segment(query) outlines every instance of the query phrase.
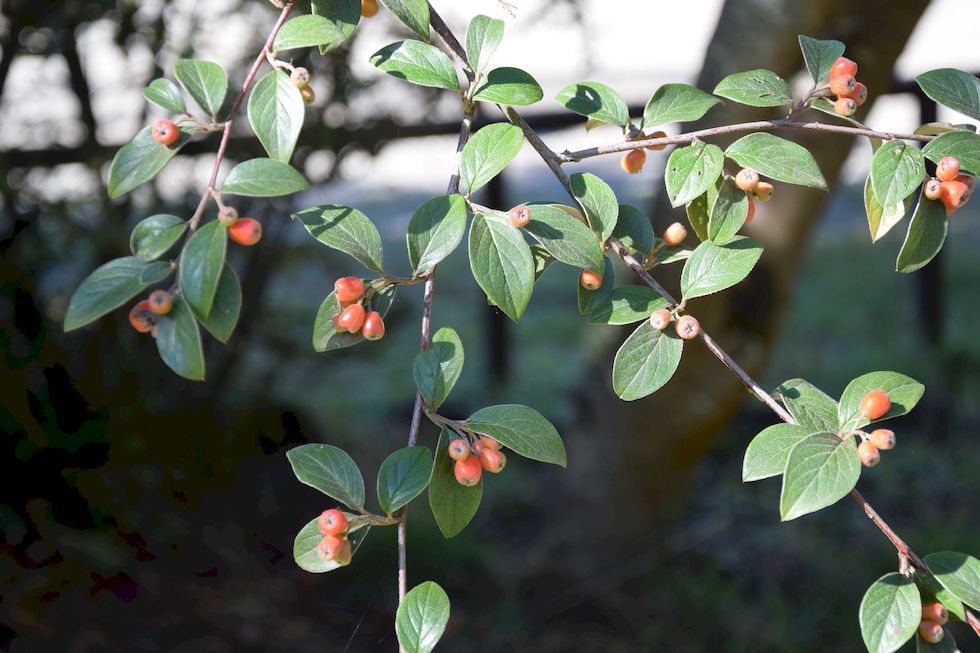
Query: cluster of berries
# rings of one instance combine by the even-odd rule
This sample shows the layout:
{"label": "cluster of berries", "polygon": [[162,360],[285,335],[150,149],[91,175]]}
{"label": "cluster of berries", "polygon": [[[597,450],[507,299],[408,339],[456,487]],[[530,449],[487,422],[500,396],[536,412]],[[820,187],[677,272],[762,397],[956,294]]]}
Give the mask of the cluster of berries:
{"label": "cluster of berries", "polygon": [[[868,434],[861,433],[862,442],[858,447],[858,454],[863,466],[872,467],[880,463],[880,450],[889,450],[895,447],[896,441],[894,432],[888,429],[877,429]],[[875,389],[870,391],[864,396],[860,405],[860,413],[870,420],[876,420],[885,416],[891,408],[891,401],[889,396],[883,389]]]}
{"label": "cluster of berries", "polygon": [[[636,174],[641,170],[646,160],[646,155],[643,149],[633,149],[626,153],[621,160],[621,168],[626,172],[630,174]],[[668,135],[662,131],[656,131],[648,135],[641,132],[634,136],[627,139],[630,141],[635,141],[651,139],[665,138]],[[656,146],[649,146],[645,149],[652,151],[660,151],[666,148],[666,145],[658,145]]]}
{"label": "cluster of berries", "polygon": [[149,333],[156,337],[156,323],[158,318],[171,312],[173,308],[173,297],[170,292],[163,290],[155,290],[147,298],[137,303],[131,310],[129,314],[129,322],[134,329],[141,333]]}
{"label": "cluster of berries", "polygon": [[362,280],[356,277],[349,276],[338,279],[334,285],[335,295],[341,310],[332,319],[335,329],[339,333],[361,333],[366,340],[380,340],[385,335],[385,326],[381,315],[376,311],[367,311],[361,302],[365,294],[365,288]]}
{"label": "cluster of berries", "polygon": [[855,113],[858,107],[864,104],[868,96],[867,87],[856,79],[858,68],[857,64],[853,61],[844,57],[839,57],[831,67],[829,88],[831,93],[838,97],[833,105],[835,112],[846,117]]}
{"label": "cluster of berries", "polygon": [[[675,326],[675,331],[679,337],[686,340],[695,339],[700,333],[700,326],[698,320],[694,317],[690,315],[682,315],[676,319]],[[662,308],[653,312],[649,319],[651,326],[658,331],[663,331],[675,319],[670,309]]]}
{"label": "cluster of berries", "polygon": [[923,194],[927,199],[941,201],[946,209],[947,216],[951,215],[955,210],[965,205],[973,192],[975,181],[971,175],[965,174],[960,174],[960,162],[955,156],[945,156],[936,165],[936,177],[928,179],[923,185]]}
{"label": "cluster of berries", "polygon": [[333,561],[342,566],[349,564],[351,557],[351,545],[347,537],[349,525],[347,517],[338,509],[328,509],[321,514],[318,520],[318,527],[323,537],[317,547],[317,554],[323,561]]}
{"label": "cluster of berries", "polygon": [[295,86],[299,89],[304,102],[307,106],[312,105],[316,98],[314,90],[310,87],[311,75],[310,71],[303,67],[295,67],[290,74],[290,79]]}
{"label": "cluster of berries", "polygon": [[743,168],[736,174],[735,181],[737,187],[746,193],[748,201],[748,208],[745,223],[749,223],[754,218],[755,208],[755,200],[762,202],[768,202],[772,197],[774,193],[774,185],[768,182],[762,181],[758,172],[748,168]]}
{"label": "cluster of berries", "polygon": [[944,637],[944,631],[943,626],[948,620],[948,614],[947,610],[943,604],[938,602],[927,603],[922,605],[921,618],[920,624],[918,630],[920,637],[927,642],[934,644],[941,642]]}
{"label": "cluster of berries", "polygon": [[483,470],[496,474],[502,471],[506,464],[506,455],[500,450],[502,445],[494,439],[482,434],[478,439],[471,443],[462,438],[451,441],[448,446],[449,456],[455,461],[454,468],[454,474],[458,483],[466,487],[473,487],[480,481]]}

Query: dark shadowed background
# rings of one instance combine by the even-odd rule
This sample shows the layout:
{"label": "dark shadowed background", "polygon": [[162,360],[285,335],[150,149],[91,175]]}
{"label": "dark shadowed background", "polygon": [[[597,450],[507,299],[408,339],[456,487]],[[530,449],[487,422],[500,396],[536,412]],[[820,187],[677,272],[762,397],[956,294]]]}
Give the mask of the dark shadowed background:
{"label": "dark shadowed background", "polygon": [[[296,198],[240,202],[238,209],[263,220],[267,235],[259,247],[232,252],[246,294],[239,329],[227,347],[207,342],[208,381],[197,384],[173,376],[158,359],[152,340],[129,329],[124,309],[69,335],[60,328],[69,295],[98,264],[126,254],[131,226],[153,212],[189,216],[201,195],[217,139],[189,145],[155,181],[114,202],[103,189],[107,164],[118,147],[159,114],[143,102],[140,89],[182,57],[210,58],[224,64],[237,84],[275,17],[271,4],[257,0],[62,1],[6,0],[0,4],[0,426],[0,649],[13,651],[280,652],[394,651],[394,530],[375,529],[350,567],[324,575],[306,574],[291,561],[295,532],[328,504],[293,477],[283,452],[303,442],[328,442],[348,449],[365,473],[370,495],[379,461],[405,441],[413,394],[411,365],[418,338],[420,286],[400,293],[382,342],[321,355],[310,348],[313,316],[337,276],[361,273],[354,262],[316,244],[288,214],[324,201],[356,206],[377,221],[396,272],[407,272],[403,232],[412,208],[445,189],[459,116],[451,98],[384,77],[365,62],[370,53],[406,34],[385,12],[363,25],[349,45],[326,57],[301,54],[318,91],[294,160],[314,187]],[[516,326],[487,306],[461,249],[439,267],[434,326],[453,325],[464,341],[467,368],[444,412],[460,418],[489,403],[526,402],[553,420],[566,439],[570,466],[564,471],[512,457],[504,475],[489,480],[479,515],[459,537],[446,542],[435,527],[423,496],[410,510],[409,583],[437,580],[452,598],[453,614],[441,651],[854,651],[862,649],[856,610],[866,586],[896,565],[895,552],[850,500],[787,525],[778,523],[778,482],[740,484],[741,454],[752,436],[776,418],[754,403],[703,348],[690,346],[678,374],[658,395],[625,405],[610,390],[611,356],[626,333],[576,320],[576,271],[555,265],[540,281],[524,320]],[[768,249],[747,284],[696,304],[700,321],[767,387],[802,376],[836,397],[850,379],[875,368],[900,370],[927,384],[926,396],[913,414],[894,422],[900,446],[860,480],[860,490],[920,554],[946,549],[979,552],[980,345],[977,341],[980,216],[976,202],[955,214],[945,250],[927,269],[908,276],[893,271],[905,224],[871,247],[860,195],[870,151],[866,143],[830,136],[807,140],[834,190],[830,195],[781,185],[747,231]],[[796,34],[844,40],[876,102],[862,114],[874,128],[908,131],[938,115],[909,83],[916,73],[944,66],[980,71],[975,32],[980,6],[958,1],[735,0],[686,3],[521,0],[499,58],[537,76],[546,99],[526,112],[555,150],[614,141],[614,130],[586,131],[551,98],[566,83],[588,79],[609,83],[640,107],[661,83],[684,80],[710,90],[726,74],[763,66],[795,80],[802,69]],[[639,175],[625,179],[613,157],[574,166],[606,177],[622,199],[650,211],[658,230],[681,216],[662,202],[663,152]],[[530,199],[565,200],[544,166],[528,151],[478,200],[502,208]],[[495,0],[434,3],[459,34],[476,12],[506,17]],[[766,111],[729,105],[708,114],[706,125],[767,116]],[[261,153],[243,120],[228,153],[236,161]],[[963,651],[978,650],[965,628],[953,625]],[[437,431],[427,424],[421,442],[434,447]]]}

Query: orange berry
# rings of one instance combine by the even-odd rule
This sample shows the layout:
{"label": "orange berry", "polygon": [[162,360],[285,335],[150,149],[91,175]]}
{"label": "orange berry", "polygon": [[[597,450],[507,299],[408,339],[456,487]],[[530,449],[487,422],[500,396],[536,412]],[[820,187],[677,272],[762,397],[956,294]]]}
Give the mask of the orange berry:
{"label": "orange berry", "polygon": [[350,541],[344,538],[334,556],[334,562],[341,566],[349,565],[352,555],[352,547]]}
{"label": "orange berry", "polygon": [[173,145],[180,137],[180,132],[175,123],[169,120],[162,119],[155,122],[151,129],[152,136],[155,141],[165,146]]}
{"label": "orange berry", "polygon": [[955,180],[959,174],[960,164],[959,160],[955,157],[951,156],[945,156],[936,164],[936,177],[942,182]]}
{"label": "orange berry", "polygon": [[935,644],[941,642],[944,637],[944,631],[942,625],[934,621],[928,620],[924,620],[920,622],[918,630],[920,637],[927,642]]}
{"label": "orange berry", "polygon": [[300,93],[305,105],[308,106],[312,105],[316,99],[315,91],[309,86],[305,86],[300,89]]}
{"label": "orange berry", "polygon": [[248,246],[254,245],[260,241],[262,236],[262,228],[261,223],[252,218],[240,218],[235,224],[228,228],[228,236],[235,242],[241,245]]}
{"label": "orange berry", "polygon": [[889,450],[894,448],[896,444],[896,440],[894,432],[888,429],[876,429],[869,434],[869,440],[878,450]]}
{"label": "orange berry", "polygon": [[308,86],[311,79],[311,75],[308,69],[304,67],[296,67],[290,74],[290,79],[297,87],[301,89],[304,87]]}
{"label": "orange berry", "polygon": [[838,98],[834,104],[834,109],[837,114],[844,116],[850,116],[855,113],[858,105],[854,99],[842,96]]}
{"label": "orange berry", "polygon": [[671,312],[667,308],[662,308],[654,311],[649,318],[651,326],[658,331],[663,331],[669,324],[672,318]]}
{"label": "orange berry", "polygon": [[752,196],[748,196],[748,206],[745,224],[750,223],[754,217],[755,211],[755,204]]}
{"label": "orange berry", "polygon": [[862,83],[856,81],[854,91],[843,96],[854,100],[857,106],[861,106],[866,102],[868,95],[868,88]]}
{"label": "orange berry", "polygon": [[621,168],[626,172],[630,174],[637,174],[642,168],[646,159],[646,153],[641,149],[634,149],[625,154],[621,161]]}
{"label": "orange berry", "polygon": [[676,246],[681,244],[687,237],[687,230],[681,223],[675,222],[666,229],[663,235],[664,242],[669,246]]}
{"label": "orange berry", "polygon": [[501,472],[504,468],[506,464],[506,457],[503,452],[489,447],[484,447],[479,454],[480,463],[483,469],[494,474]]}
{"label": "orange berry", "polygon": [[363,17],[368,18],[372,17],[378,13],[379,8],[376,0],[361,0],[361,13]]}
{"label": "orange berry", "polygon": [[219,210],[218,216],[218,220],[224,227],[231,227],[238,221],[239,215],[237,210],[233,207],[225,206]]}
{"label": "orange berry", "polygon": [[459,438],[451,441],[448,446],[448,453],[451,459],[457,461],[466,459],[470,454],[470,447],[468,442],[465,439]]}
{"label": "orange berry", "polygon": [[152,331],[155,327],[156,314],[154,313],[148,300],[143,300],[136,304],[131,310],[129,314],[129,321],[132,327],[137,331],[141,333],[147,333]]}
{"label": "orange berry", "polygon": [[868,440],[860,444],[857,449],[860,460],[863,465],[867,467],[873,467],[880,462],[880,454],[878,448]]}
{"label": "orange berry", "polygon": [[966,185],[970,194],[974,191],[975,185],[975,181],[974,177],[968,174],[961,174],[956,177],[955,181],[960,181]]}
{"label": "orange berry", "polygon": [[941,199],[943,191],[942,182],[935,178],[930,178],[924,183],[923,190],[923,195],[930,200],[937,200]]}
{"label": "orange berry", "polygon": [[325,536],[328,535],[339,535],[347,531],[349,524],[347,517],[340,510],[335,508],[326,510],[322,512],[318,520],[319,531]]}
{"label": "orange berry", "polygon": [[937,601],[938,602],[927,603],[922,605],[921,616],[922,620],[932,621],[942,625],[948,622],[948,612],[946,608],[942,603]]}
{"label": "orange berry", "polygon": [[942,182],[942,194],[940,199],[946,208],[947,215],[951,215],[955,210],[966,204],[970,196],[969,186],[964,182],[954,179],[955,180]]}
{"label": "orange berry", "polygon": [[832,66],[829,74],[831,79],[845,75],[856,76],[858,69],[857,63],[845,57],[839,57]]}
{"label": "orange berry", "polygon": [[689,340],[698,336],[700,332],[700,325],[696,318],[690,315],[683,315],[675,322],[675,331],[682,339]]}
{"label": "orange berry", "polygon": [[530,209],[525,205],[521,204],[512,208],[508,214],[509,219],[512,225],[517,228],[523,228],[528,224],[531,218]]}
{"label": "orange berry", "polygon": [[343,309],[338,320],[338,325],[342,327],[351,333],[356,333],[361,330],[366,318],[365,308],[360,304],[352,304]]}
{"label": "orange berry", "polygon": [[317,547],[317,553],[320,558],[325,561],[330,561],[335,559],[342,548],[346,540],[338,535],[334,534],[330,534],[323,537]]}
{"label": "orange berry", "polygon": [[760,182],[753,192],[754,198],[762,202],[768,202],[772,197],[774,193],[774,186],[768,182]]}
{"label": "orange berry", "polygon": [[[648,135],[643,136],[644,139],[653,139],[666,138],[667,136],[666,132],[658,130]],[[663,150],[668,146],[664,143],[663,145],[649,146],[646,149],[650,151],[659,151]]]}
{"label": "orange berry", "polygon": [[385,326],[381,315],[376,311],[370,311],[365,318],[362,330],[362,334],[364,338],[370,341],[374,341],[382,339],[385,333]]}
{"label": "orange berry", "polygon": [[151,293],[148,298],[149,307],[152,312],[158,315],[164,315],[170,313],[173,308],[173,297],[168,291],[162,290],[156,290]]}
{"label": "orange berry", "polygon": [[736,187],[746,192],[753,192],[758,185],[760,181],[759,173],[751,169],[743,168],[737,174],[735,178]]}
{"label": "orange berry", "polygon": [[863,416],[871,420],[876,420],[885,416],[889,411],[891,406],[891,402],[887,393],[881,389],[875,389],[868,392],[863,398],[860,404],[860,411]]}
{"label": "orange berry", "polygon": [[479,456],[470,456],[461,460],[457,460],[454,466],[454,474],[456,479],[459,484],[467,487],[475,486],[481,479],[483,468]]}
{"label": "orange berry", "polygon": [[580,283],[583,288],[589,291],[593,291],[597,290],[601,287],[603,279],[601,275],[595,273],[588,269],[583,269],[580,278]]}
{"label": "orange berry", "polygon": [[857,79],[852,75],[843,74],[830,79],[830,91],[839,97],[849,97],[856,89]]}
{"label": "orange berry", "polygon": [[348,276],[337,279],[334,286],[335,294],[336,298],[343,306],[360,300],[364,295],[365,288],[361,279],[353,276]]}

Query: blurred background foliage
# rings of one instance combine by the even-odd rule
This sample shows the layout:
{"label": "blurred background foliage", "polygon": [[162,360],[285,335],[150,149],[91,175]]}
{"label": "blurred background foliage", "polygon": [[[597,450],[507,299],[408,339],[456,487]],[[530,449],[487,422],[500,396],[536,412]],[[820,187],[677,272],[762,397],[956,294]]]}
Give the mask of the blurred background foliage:
{"label": "blurred background foliage", "polygon": [[[212,161],[213,139],[188,146],[156,181],[115,202],[106,199],[105,169],[116,148],[153,117],[139,90],[183,55],[211,58],[229,67],[234,84],[261,43],[275,10],[260,1],[3,1],[0,5],[0,334],[4,360],[0,372],[0,575],[0,649],[14,651],[393,651],[394,531],[376,529],[348,568],[323,576],[308,575],[291,562],[292,536],[324,506],[316,492],[294,481],[283,452],[305,441],[326,441],[351,451],[369,483],[385,453],[403,445],[413,395],[411,369],[420,304],[417,288],[400,293],[384,341],[319,356],[309,346],[313,315],[335,278],[353,272],[352,262],[319,246],[286,218],[290,211],[323,201],[353,204],[379,223],[389,253],[400,252],[410,210],[444,187],[457,117],[450,98],[369,73],[365,56],[402,33],[388,16],[362,26],[351,44],[325,58],[304,54],[296,61],[312,69],[319,102],[309,113],[295,161],[315,187],[299,198],[241,202],[237,208],[262,219],[267,235],[260,247],[233,252],[246,294],[240,326],[228,347],[208,347],[208,381],[196,385],[174,377],[158,360],[152,342],[128,329],[124,310],[70,335],[59,326],[68,296],[90,269],[127,251],[129,229],[149,213],[191,214]],[[611,357],[624,333],[575,320],[575,271],[556,266],[543,276],[523,323],[513,326],[485,304],[461,250],[439,267],[434,325],[453,325],[467,349],[464,374],[444,412],[455,417],[496,402],[526,402],[550,417],[566,437],[571,467],[565,472],[512,458],[506,473],[489,481],[480,514],[455,541],[442,540],[422,499],[410,511],[409,579],[436,579],[451,594],[454,614],[442,648],[453,651],[815,651],[860,649],[856,609],[866,585],[895,566],[894,552],[854,505],[842,504],[786,526],[778,523],[778,482],[740,484],[741,454],[751,437],[775,419],[745,397],[716,362],[690,353],[665,393],[631,405],[616,401],[609,384]],[[769,253],[749,284],[699,307],[702,322],[770,387],[798,375],[837,395],[849,379],[875,368],[912,374],[928,386],[921,408],[895,424],[900,446],[859,483],[863,492],[920,554],[945,549],[980,551],[978,454],[980,351],[977,341],[977,206],[958,211],[945,250],[925,271],[905,276],[892,271],[901,233],[869,245],[858,183],[843,173],[831,198],[785,188],[752,226]],[[800,69],[796,33],[847,41],[874,89],[904,89],[893,67],[929,3],[719,0],[699,23],[708,50],[685,54],[701,86],[737,70],[766,66],[790,78]],[[526,2],[508,30],[525,38],[545,22],[550,36],[531,60],[519,60],[550,89],[587,76],[607,54],[590,34],[611,24],[592,1]],[[646,208],[660,227],[674,220],[657,197],[663,160],[654,156],[641,176],[623,180],[613,159],[583,167],[608,177],[622,199]],[[560,189],[531,156],[480,199],[503,208],[525,199],[562,199]],[[528,113],[555,147],[612,140],[614,133],[585,135],[580,123],[546,101]],[[496,1],[482,0],[445,7],[452,26],[461,31],[472,13],[502,13]],[[659,83],[689,79],[629,79],[631,61],[622,60],[619,79],[640,104]],[[830,179],[844,166],[852,145],[838,141],[815,152]],[[259,145],[241,125],[229,153],[236,160],[259,155]],[[912,102],[891,115],[912,128],[931,109]],[[626,52],[643,66],[654,46],[636,43]],[[563,69],[553,49],[560,40],[576,54]],[[714,123],[739,117],[730,107],[709,117]],[[954,628],[964,650],[972,650],[967,630]],[[437,432],[427,425],[422,442],[432,447]],[[941,63],[971,69],[977,61]]]}

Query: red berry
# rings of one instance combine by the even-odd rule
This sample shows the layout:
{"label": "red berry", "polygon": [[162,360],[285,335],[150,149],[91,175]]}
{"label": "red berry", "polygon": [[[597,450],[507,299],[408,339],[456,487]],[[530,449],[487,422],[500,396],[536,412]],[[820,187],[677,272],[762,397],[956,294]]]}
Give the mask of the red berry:
{"label": "red berry", "polygon": [[595,273],[588,269],[583,269],[580,278],[580,283],[583,288],[589,291],[593,291],[597,290],[601,287],[603,279],[601,275]]}
{"label": "red berry", "polygon": [[301,67],[297,67],[290,73],[290,79],[297,87],[301,89],[304,87],[308,86],[311,79],[311,75],[308,69]]}
{"label": "red berry", "polygon": [[329,561],[334,560],[342,549],[343,545],[346,540],[338,535],[331,534],[323,537],[317,548],[317,554],[322,560]]}
{"label": "red berry", "polygon": [[864,441],[858,447],[858,454],[862,464],[867,467],[873,467],[880,462],[880,454],[878,449],[875,445],[868,441]]}
{"label": "red berry", "polygon": [[235,224],[228,228],[228,236],[235,242],[241,245],[250,246],[259,242],[262,236],[262,228],[261,223],[252,218],[240,218]]}
{"label": "red berry", "polygon": [[162,119],[155,122],[151,129],[152,136],[155,141],[165,146],[171,145],[179,139],[180,133],[175,123],[169,120]]}
{"label": "red berry", "polygon": [[361,15],[366,18],[372,17],[378,13],[379,8],[376,0],[361,0]]}
{"label": "red berry", "polygon": [[848,97],[854,100],[857,106],[861,106],[866,102],[868,95],[867,87],[862,82],[856,82],[854,91],[849,94],[847,94],[843,97]]}
{"label": "red berry", "polygon": [[482,474],[482,466],[479,456],[470,456],[461,460],[457,460],[454,466],[454,474],[458,484],[468,487],[474,486],[480,481]]}
{"label": "red berry", "polygon": [[448,453],[451,459],[456,461],[463,460],[469,457],[470,453],[470,448],[469,444],[465,439],[459,438],[451,441],[448,446]]}
{"label": "red berry", "polygon": [[942,194],[940,199],[946,208],[947,215],[951,215],[955,210],[966,204],[970,196],[969,186],[964,182],[954,179],[955,180],[942,182]]}
{"label": "red berry", "polygon": [[936,164],[936,177],[941,181],[954,181],[959,174],[960,166],[960,162],[956,157],[950,156],[945,156]]}
{"label": "red berry", "polygon": [[881,418],[887,414],[891,406],[891,402],[887,393],[881,389],[875,389],[868,392],[863,398],[860,404],[860,411],[863,416],[870,420],[876,420]]}
{"label": "red berry", "polygon": [[237,210],[233,207],[225,206],[220,209],[218,215],[218,221],[226,227],[231,227],[238,221],[239,215]]}
{"label": "red berry", "polygon": [[361,330],[366,318],[366,313],[364,307],[360,304],[352,304],[343,309],[338,320],[337,324],[351,333],[356,333]]}
{"label": "red berry", "polygon": [[626,172],[630,174],[637,174],[642,168],[646,159],[646,153],[641,149],[634,149],[625,154],[621,161],[621,168]]}
{"label": "red berry", "polygon": [[141,333],[151,332],[155,327],[156,315],[152,310],[149,300],[143,300],[136,304],[131,310],[129,314],[129,321],[132,327],[137,331]]}
{"label": "red berry", "polygon": [[927,642],[935,644],[941,642],[944,637],[944,631],[942,625],[934,621],[928,620],[924,620],[920,622],[918,630],[920,637]]}
{"label": "red berry", "polygon": [[347,517],[338,509],[329,509],[322,512],[318,521],[319,530],[324,536],[329,535],[339,535],[347,531],[349,524]]}
{"label": "red berry", "polygon": [[923,190],[923,195],[930,200],[940,200],[943,192],[942,182],[935,178],[930,178],[924,183]]}
{"label": "red berry", "polygon": [[359,301],[364,295],[365,290],[363,282],[358,277],[348,276],[337,279],[334,286],[335,294],[338,301],[343,306]]}
{"label": "red berry", "polygon": [[945,606],[941,603],[937,601],[931,603],[923,604],[921,615],[922,620],[937,622],[940,626],[948,622],[948,612]]}
{"label": "red berry", "polygon": [[755,204],[752,196],[748,196],[748,206],[745,224],[750,223],[754,217],[755,211]]}
{"label": "red berry", "polygon": [[968,174],[959,174],[955,180],[966,184],[968,191],[971,195],[974,190],[975,186],[975,181],[974,177]]}
{"label": "red berry", "polygon": [[481,435],[479,439],[481,450],[484,449],[500,450],[502,447],[501,443],[489,436],[485,435]]}
{"label": "red berry", "polygon": [[341,566],[345,566],[350,563],[352,555],[352,549],[350,541],[344,538],[334,556],[334,562]]}
{"label": "red berry", "polygon": [[528,224],[531,218],[530,209],[526,206],[524,204],[513,207],[508,214],[509,219],[512,225],[517,228],[523,228]]}
{"label": "red berry", "polygon": [[172,296],[168,291],[162,290],[155,290],[149,296],[148,300],[150,310],[157,315],[164,315],[170,313],[173,308],[173,300]]}
{"label": "red berry", "polygon": [[831,78],[830,85],[830,91],[839,97],[849,98],[851,94],[855,92],[857,81],[853,75],[842,74]]}
{"label": "red berry", "polygon": [[844,75],[856,76],[858,69],[857,63],[845,57],[839,57],[832,66],[829,74],[831,79]]}
{"label": "red berry", "polygon": [[842,97],[844,96],[838,98],[834,104],[834,109],[837,114],[844,116],[850,116],[855,113],[858,105],[856,101],[849,97]]}
{"label": "red berry", "polygon": [[[667,136],[666,132],[662,131],[656,131],[648,135],[641,137],[644,139],[653,139],[666,138]],[[668,146],[664,143],[663,145],[649,146],[646,149],[650,151],[659,151],[663,150]]]}
{"label": "red berry", "polygon": [[888,429],[876,429],[869,434],[869,440],[878,450],[889,450],[894,448],[896,444],[896,440],[894,432]]}
{"label": "red berry", "polygon": [[662,308],[654,311],[649,318],[651,326],[658,331],[663,331],[669,324],[672,318],[671,312],[667,308]]}
{"label": "red berry", "polygon": [[774,193],[774,186],[768,182],[760,182],[753,193],[754,198],[762,202],[768,202],[772,197]]}
{"label": "red berry", "polygon": [[381,315],[376,311],[372,311],[366,314],[362,330],[362,334],[364,338],[370,341],[374,341],[382,339],[385,333],[385,326]]}
{"label": "red berry", "polygon": [[687,230],[681,223],[675,222],[666,229],[663,235],[664,242],[669,246],[676,246],[681,244],[687,237]]}
{"label": "red berry", "polygon": [[684,315],[679,318],[675,324],[675,331],[682,339],[689,340],[698,336],[700,332],[700,325],[696,318],[690,315]]}
{"label": "red berry", "polygon": [[735,178],[736,187],[746,192],[753,192],[758,185],[760,181],[759,173],[751,169],[743,168],[737,174]]}
{"label": "red berry", "polygon": [[483,469],[491,473],[498,473],[502,471],[506,464],[506,455],[502,452],[488,447],[484,447],[479,454],[480,463]]}

